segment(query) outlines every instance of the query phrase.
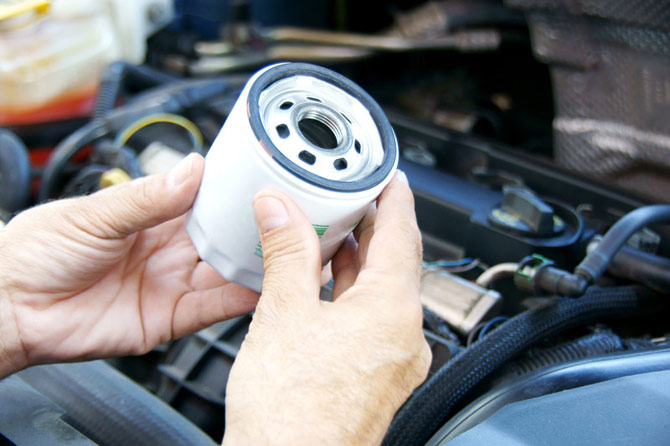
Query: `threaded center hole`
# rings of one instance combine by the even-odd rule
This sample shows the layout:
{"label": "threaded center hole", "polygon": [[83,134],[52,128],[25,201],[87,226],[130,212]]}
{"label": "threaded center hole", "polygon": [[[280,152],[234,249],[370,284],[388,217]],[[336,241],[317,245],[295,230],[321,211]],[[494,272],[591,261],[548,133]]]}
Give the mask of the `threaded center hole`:
{"label": "threaded center hole", "polygon": [[304,138],[317,147],[324,149],[333,149],[337,147],[342,137],[342,133],[333,119],[326,115],[317,111],[309,111],[298,120],[298,127]]}

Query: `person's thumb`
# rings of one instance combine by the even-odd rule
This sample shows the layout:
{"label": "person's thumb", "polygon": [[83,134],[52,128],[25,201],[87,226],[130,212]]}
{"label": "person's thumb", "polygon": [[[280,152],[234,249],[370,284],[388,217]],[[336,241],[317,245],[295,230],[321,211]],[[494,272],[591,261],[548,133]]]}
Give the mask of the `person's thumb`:
{"label": "person's thumb", "polygon": [[74,208],[68,207],[70,214],[68,218],[80,228],[98,237],[111,239],[124,238],[138,231],[152,227],[182,215],[192,206],[202,179],[204,167],[204,158],[194,153],[186,157],[166,173],[149,176],[104,189],[90,196],[78,198]]}
{"label": "person's thumb", "polygon": [[321,264],[319,242],[315,230],[296,204],[284,194],[272,189],[265,189],[257,194],[253,202],[253,206],[260,237],[264,262],[265,276],[263,282],[260,306],[296,300],[290,304],[318,300]]}

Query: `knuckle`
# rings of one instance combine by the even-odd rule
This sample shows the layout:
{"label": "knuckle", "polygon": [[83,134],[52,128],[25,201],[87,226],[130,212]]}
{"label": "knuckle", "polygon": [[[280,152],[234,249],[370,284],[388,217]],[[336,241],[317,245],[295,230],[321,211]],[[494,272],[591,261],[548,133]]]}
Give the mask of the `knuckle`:
{"label": "knuckle", "polygon": [[410,392],[424,382],[429,372],[432,361],[432,352],[426,340],[423,335],[414,343],[414,348],[406,366],[406,384]]}
{"label": "knuckle", "polygon": [[403,232],[404,237],[405,237],[410,248],[409,254],[411,255],[413,259],[420,261],[422,258],[422,252],[423,250],[421,233],[415,220],[413,220],[405,229]]}
{"label": "knuckle", "polygon": [[396,241],[395,246],[395,253],[403,260],[403,264],[419,268],[423,255],[423,250],[422,237],[416,222],[412,221],[407,224],[397,225],[393,228],[391,238]]}
{"label": "knuckle", "polygon": [[423,323],[423,310],[421,305],[418,300],[417,301],[407,306],[406,311],[407,315],[406,319],[409,326],[414,327],[421,330]]}
{"label": "knuckle", "polygon": [[419,383],[425,379],[428,374],[432,360],[432,352],[429,345],[424,337],[422,340],[422,345],[420,349],[420,353],[418,354],[416,364],[416,368],[418,375],[419,379]]}
{"label": "knuckle", "polygon": [[405,304],[400,306],[399,310],[397,312],[397,317],[399,318],[396,323],[406,332],[415,335],[418,333],[422,335],[423,319],[423,314],[421,306],[419,304],[411,305]]}
{"label": "knuckle", "polygon": [[421,330],[423,322],[423,310],[418,297],[404,295],[392,300],[394,304],[388,305],[392,311],[393,322],[403,329],[407,331]]}
{"label": "knuckle", "polygon": [[409,327],[420,326],[422,322],[422,308],[418,297],[418,293],[412,291],[406,286],[398,282],[389,281],[382,287],[375,287],[374,284],[370,284],[371,295],[379,295],[379,289],[387,290],[387,294],[381,298],[375,299],[377,305],[381,305],[388,309],[389,315],[394,323],[402,324],[403,327]]}

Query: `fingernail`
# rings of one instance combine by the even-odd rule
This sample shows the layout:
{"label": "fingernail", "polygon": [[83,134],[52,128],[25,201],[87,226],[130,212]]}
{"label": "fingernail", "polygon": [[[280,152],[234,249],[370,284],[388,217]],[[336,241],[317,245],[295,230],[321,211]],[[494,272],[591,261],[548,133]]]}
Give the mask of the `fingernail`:
{"label": "fingernail", "polygon": [[402,183],[408,184],[408,180],[406,174],[402,171],[398,169],[397,171],[396,169],[396,176],[398,180],[404,182]]}
{"label": "fingernail", "polygon": [[262,197],[255,200],[253,204],[257,223],[259,228],[262,233],[266,232],[283,225],[288,221],[288,215],[285,207],[281,200],[273,197]]}
{"label": "fingernail", "polygon": [[178,186],[185,182],[191,175],[192,173],[194,155],[192,154],[183,159],[168,172],[166,179],[168,185],[174,186]]}

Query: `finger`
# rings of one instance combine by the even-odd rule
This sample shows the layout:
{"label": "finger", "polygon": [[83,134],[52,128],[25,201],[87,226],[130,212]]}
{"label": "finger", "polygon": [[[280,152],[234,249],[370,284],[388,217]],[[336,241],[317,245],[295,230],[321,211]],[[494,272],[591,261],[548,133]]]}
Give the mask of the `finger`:
{"label": "finger", "polygon": [[[381,274],[388,277],[391,282],[418,289],[420,278],[422,251],[421,238],[415,215],[413,197],[404,173],[398,172],[394,178],[384,190],[378,199],[376,216],[374,220],[373,233],[370,238],[365,258],[365,266],[360,268],[366,271],[366,275]],[[361,235],[363,239],[370,230],[368,226]],[[362,239],[359,244],[366,243]]]}
{"label": "finger", "polygon": [[309,301],[318,302],[321,269],[320,248],[318,238],[313,227],[295,203],[283,193],[273,189],[265,189],[255,196],[253,205],[262,247],[265,273],[262,288],[262,297],[259,306],[285,303],[296,305]]}
{"label": "finger", "polygon": [[367,256],[367,252],[371,238],[374,233],[374,225],[377,211],[376,204],[373,203],[363,219],[354,230],[354,237],[358,244],[358,260],[359,268],[363,268],[365,265]]}
{"label": "finger", "polygon": [[220,287],[201,291],[193,291],[185,294],[178,300],[173,312],[172,325],[172,339],[177,338],[205,328],[215,323],[252,312],[258,301],[259,293],[237,284],[230,283]]}
{"label": "finger", "polygon": [[335,301],[339,296],[353,285],[359,273],[359,268],[357,256],[357,245],[352,235],[349,235],[333,258],[332,265],[334,283],[333,290],[333,300]]}
{"label": "finger", "polygon": [[79,228],[101,238],[112,239],[124,238],[138,231],[149,228],[184,214],[193,204],[202,178],[204,167],[204,160],[201,155],[191,154],[184,159],[167,173],[150,176],[108,188],[87,197],[79,198],[73,201],[74,212],[71,208],[69,218]]}

